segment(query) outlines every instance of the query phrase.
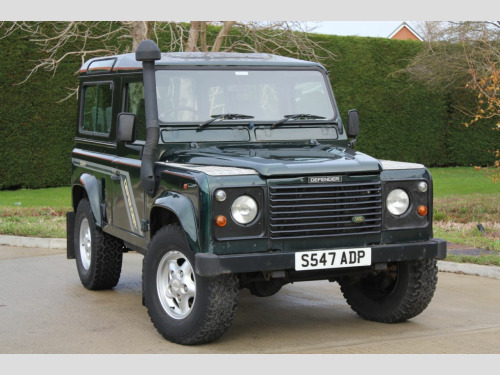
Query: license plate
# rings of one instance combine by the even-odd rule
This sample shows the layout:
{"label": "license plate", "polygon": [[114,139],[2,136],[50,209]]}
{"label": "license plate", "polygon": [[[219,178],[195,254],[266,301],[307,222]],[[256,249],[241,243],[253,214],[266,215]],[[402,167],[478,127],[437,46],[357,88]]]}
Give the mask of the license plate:
{"label": "license plate", "polygon": [[301,252],[295,253],[295,270],[310,270],[336,268],[352,267],[367,266],[371,265],[371,248],[356,248],[354,249],[324,250]]}

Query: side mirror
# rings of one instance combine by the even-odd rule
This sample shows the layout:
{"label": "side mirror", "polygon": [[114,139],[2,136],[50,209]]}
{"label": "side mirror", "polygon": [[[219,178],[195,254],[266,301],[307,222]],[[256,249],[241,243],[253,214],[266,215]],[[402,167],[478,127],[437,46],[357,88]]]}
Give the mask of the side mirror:
{"label": "side mirror", "polygon": [[136,118],[135,114],[122,112],[118,114],[117,119],[117,140],[122,142],[129,143],[134,143],[135,139],[136,130],[135,132],[136,123]]}
{"label": "side mirror", "polygon": [[358,111],[354,109],[348,111],[347,128],[347,133],[348,137],[355,138],[359,135],[360,131],[359,126],[359,118]]}

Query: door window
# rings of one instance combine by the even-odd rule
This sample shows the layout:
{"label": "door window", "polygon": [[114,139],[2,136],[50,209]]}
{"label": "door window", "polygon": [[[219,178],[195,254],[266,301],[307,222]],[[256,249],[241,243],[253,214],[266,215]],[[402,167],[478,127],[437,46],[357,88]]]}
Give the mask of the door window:
{"label": "door window", "polygon": [[136,118],[136,139],[144,141],[146,138],[146,125],[145,110],[144,91],[144,87],[142,82],[132,82],[128,84],[127,93],[127,104],[125,110],[127,112],[135,114]]}

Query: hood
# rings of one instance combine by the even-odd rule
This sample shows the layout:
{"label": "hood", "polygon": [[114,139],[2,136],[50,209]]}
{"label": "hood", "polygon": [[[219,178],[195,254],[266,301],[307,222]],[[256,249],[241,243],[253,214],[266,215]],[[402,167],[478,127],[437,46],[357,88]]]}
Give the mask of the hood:
{"label": "hood", "polygon": [[254,169],[262,176],[291,175],[312,175],[351,172],[378,172],[382,169],[378,160],[355,150],[322,145],[307,147],[253,148],[231,147],[210,147],[188,150],[177,151],[169,158],[169,162],[211,166],[236,167]]}

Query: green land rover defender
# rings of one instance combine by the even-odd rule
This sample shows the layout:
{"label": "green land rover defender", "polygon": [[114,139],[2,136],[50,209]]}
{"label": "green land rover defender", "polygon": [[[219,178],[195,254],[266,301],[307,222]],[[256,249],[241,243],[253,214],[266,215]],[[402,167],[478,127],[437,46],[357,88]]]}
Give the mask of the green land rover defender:
{"label": "green land rover defender", "polygon": [[364,319],[386,323],[401,322],[419,315],[432,300],[437,281],[436,260],[446,258],[446,241],[432,238],[432,179],[427,169],[420,164],[379,160],[353,149],[359,130],[358,112],[349,110],[345,124],[338,111],[326,71],[321,64],[266,54],[210,53],[162,53],[151,39],[140,43],[136,53],[89,59],[80,70],[79,115],[71,158],[72,211],[67,214],[67,258],[75,259],[81,283],[90,290],[110,289],[118,285],[124,252],[135,251],[144,255],[142,274],[143,302],[155,327],[166,339],[179,344],[196,344],[214,341],[228,329],[236,313],[239,290],[246,287],[254,296],[271,296],[287,283],[314,280],[338,282],[349,306]]}

